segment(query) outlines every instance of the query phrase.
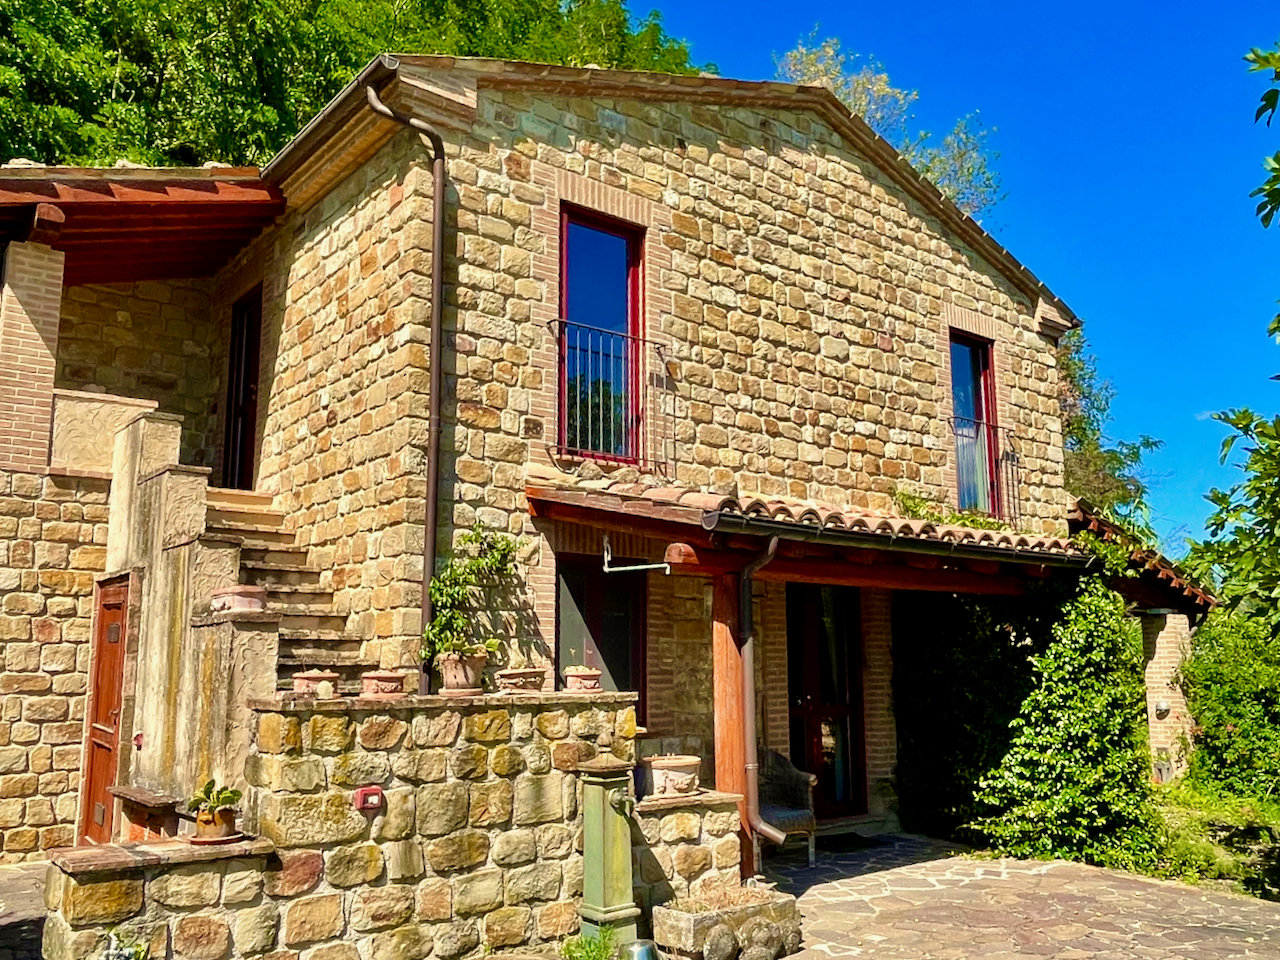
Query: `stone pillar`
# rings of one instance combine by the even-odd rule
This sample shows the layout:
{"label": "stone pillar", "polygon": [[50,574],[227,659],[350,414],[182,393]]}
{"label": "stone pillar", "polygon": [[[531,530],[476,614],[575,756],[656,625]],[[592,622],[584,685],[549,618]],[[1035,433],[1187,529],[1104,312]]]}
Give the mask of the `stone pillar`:
{"label": "stone pillar", "polygon": [[1185,614],[1169,613],[1165,614],[1145,614],[1141,616],[1144,646],[1146,696],[1150,750],[1154,777],[1161,782],[1176,778],[1185,772],[1188,760],[1187,751],[1193,722],[1183,693],[1177,682],[1177,674],[1183,661],[1190,652],[1191,633],[1188,618]]}
{"label": "stone pillar", "polygon": [[5,248],[0,303],[0,468],[30,471],[44,470],[49,464],[55,365],[63,283],[64,254],[40,243],[12,242]]}
{"label": "stone pillar", "polygon": [[895,823],[893,778],[897,755],[896,725],[892,692],[892,595],[889,590],[863,589],[860,594],[862,650],[863,705],[865,739],[868,811],[869,815],[885,817]]}

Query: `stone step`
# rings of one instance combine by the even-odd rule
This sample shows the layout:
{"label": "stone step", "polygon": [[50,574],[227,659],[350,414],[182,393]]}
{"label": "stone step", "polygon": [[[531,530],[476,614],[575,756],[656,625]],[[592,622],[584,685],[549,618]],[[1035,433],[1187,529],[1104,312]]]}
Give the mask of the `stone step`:
{"label": "stone step", "polygon": [[220,507],[208,507],[206,515],[206,527],[215,528],[228,523],[254,526],[273,530],[284,529],[284,515],[271,509],[228,509]]}
{"label": "stone step", "polygon": [[280,624],[280,635],[305,633],[312,636],[324,633],[333,633],[342,634],[345,630],[347,617],[334,614],[324,614],[310,609],[294,610],[286,610],[274,605],[273,610],[283,613]]}
{"label": "stone step", "polygon": [[287,670],[294,671],[320,666],[332,668],[345,667],[358,667],[370,670],[378,668],[379,662],[376,657],[364,655],[358,651],[341,651],[320,650],[316,651],[295,651],[277,658],[278,667],[282,673]]}
{"label": "stone step", "polygon": [[265,567],[276,565],[310,567],[307,563],[308,552],[306,548],[295,545],[264,544],[247,539],[242,545],[240,553],[242,567],[253,564]]}
{"label": "stone step", "polygon": [[277,549],[296,545],[295,533],[274,527],[228,521],[220,521],[216,524],[208,524],[206,530],[210,533],[226,534],[240,537],[244,542],[243,546],[252,549]]}
{"label": "stone step", "polygon": [[278,612],[292,623],[297,618],[332,619],[345,624],[346,617],[331,613],[332,595],[325,592],[319,592],[273,596],[276,591],[268,587],[267,609],[273,612]]}
{"label": "stone step", "polygon": [[360,638],[348,636],[341,630],[329,630],[287,627],[282,625],[278,631],[279,640],[283,643],[292,641],[318,643],[338,643],[352,641],[360,642]]}
{"label": "stone step", "polygon": [[211,507],[215,505],[244,506],[252,508],[271,508],[273,504],[273,498],[270,494],[260,493],[255,491],[229,488],[224,488],[209,486],[206,493],[206,501]]}

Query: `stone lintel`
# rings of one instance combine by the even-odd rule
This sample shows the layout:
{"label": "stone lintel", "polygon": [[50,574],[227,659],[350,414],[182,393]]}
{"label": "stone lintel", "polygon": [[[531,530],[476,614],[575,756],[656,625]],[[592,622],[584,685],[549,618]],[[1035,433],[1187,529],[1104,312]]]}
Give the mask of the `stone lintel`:
{"label": "stone lintel", "polygon": [[708,807],[735,806],[744,799],[742,795],[712,790],[701,790],[697,793],[683,796],[672,796],[650,797],[639,800],[636,805],[636,814],[641,815],[685,809],[694,809]]}

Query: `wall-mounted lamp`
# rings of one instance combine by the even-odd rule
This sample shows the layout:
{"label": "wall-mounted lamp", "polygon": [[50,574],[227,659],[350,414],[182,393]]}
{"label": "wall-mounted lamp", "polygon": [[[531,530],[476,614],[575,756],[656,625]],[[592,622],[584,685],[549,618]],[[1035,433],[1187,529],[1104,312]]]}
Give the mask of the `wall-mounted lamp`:
{"label": "wall-mounted lamp", "polygon": [[1155,703],[1154,707],[1158,718],[1162,719],[1168,716],[1171,711],[1171,705],[1169,701],[1165,700],[1160,700]]}

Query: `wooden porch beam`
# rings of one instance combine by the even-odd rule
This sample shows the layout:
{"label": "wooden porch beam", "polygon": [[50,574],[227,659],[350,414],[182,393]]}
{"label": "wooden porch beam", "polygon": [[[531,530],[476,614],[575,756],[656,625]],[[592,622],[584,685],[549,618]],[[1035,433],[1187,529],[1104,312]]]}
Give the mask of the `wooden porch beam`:
{"label": "wooden porch beam", "polygon": [[[968,569],[921,569],[903,564],[883,562],[871,565],[848,561],[837,556],[801,558],[779,556],[755,576],[759,580],[802,582],[832,585],[993,595],[1021,595],[1026,591],[1023,581],[1015,576],[993,572],[979,572]],[[664,558],[676,573],[716,577],[733,574],[742,569],[750,555],[699,548],[684,541],[668,545]]]}

